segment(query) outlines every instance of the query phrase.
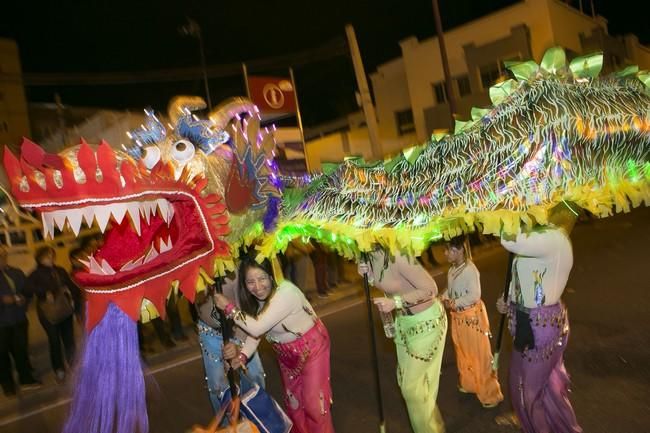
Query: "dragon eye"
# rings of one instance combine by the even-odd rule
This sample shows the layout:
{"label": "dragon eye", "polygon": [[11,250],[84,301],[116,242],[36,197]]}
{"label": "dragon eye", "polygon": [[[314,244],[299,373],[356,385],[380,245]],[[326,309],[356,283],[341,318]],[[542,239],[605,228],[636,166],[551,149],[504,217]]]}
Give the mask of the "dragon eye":
{"label": "dragon eye", "polygon": [[186,140],[180,140],[173,144],[171,151],[171,155],[177,162],[182,164],[187,162],[192,159],[195,153],[195,149],[193,144]]}
{"label": "dragon eye", "polygon": [[148,169],[152,169],[156,165],[160,159],[161,155],[160,150],[157,146],[147,146],[144,150],[143,157],[142,155],[142,160],[144,164]]}

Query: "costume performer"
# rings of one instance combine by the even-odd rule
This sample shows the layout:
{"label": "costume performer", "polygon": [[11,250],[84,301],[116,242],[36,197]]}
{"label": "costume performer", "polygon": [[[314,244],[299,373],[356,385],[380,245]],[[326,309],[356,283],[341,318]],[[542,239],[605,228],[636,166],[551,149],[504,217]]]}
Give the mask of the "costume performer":
{"label": "costume performer", "polygon": [[572,249],[569,234],[576,219],[567,205],[561,204],[554,209],[549,221],[552,225],[531,233],[518,235],[514,240],[502,239],[502,244],[507,250],[516,254],[513,264],[508,307],[501,298],[496,307],[501,311],[507,311],[510,319],[509,326],[514,339],[509,376],[511,401],[524,433],[578,433],[582,432],[568,398],[569,377],[564,365],[563,356],[566,349],[569,335],[569,324],[567,310],[561,299],[573,262]]}
{"label": "costume performer", "polygon": [[449,310],[451,319],[451,334],[455,350],[459,379],[458,390],[464,393],[474,393],[485,408],[492,408],[502,401],[503,397],[496,373],[492,368],[492,355],[490,341],[491,334],[489,322],[485,306],[481,298],[481,289],[479,272],[474,263],[469,259],[466,247],[465,236],[458,236],[450,240],[445,251],[446,256],[451,265],[448,271],[448,290],[442,295],[443,302]]}
{"label": "costume performer", "polygon": [[[199,318],[197,328],[210,400],[216,414],[221,408],[220,400],[224,392],[229,385],[226,375],[226,368],[223,350],[224,344],[219,314],[214,303],[213,298],[209,293],[203,296],[197,296],[195,303]],[[255,350],[247,358],[246,367],[248,378],[254,383],[264,388],[265,384],[265,375],[259,354]],[[236,272],[230,278],[226,278],[222,287],[223,293],[231,299],[237,299],[236,293],[238,281]],[[242,345],[248,335],[239,328],[235,326],[235,336],[231,341],[238,345]],[[245,386],[249,383],[245,380],[242,384],[242,394],[246,392]]]}
{"label": "costume performer", "polygon": [[435,281],[427,271],[416,261],[399,254],[392,257],[382,249],[378,249],[369,255],[370,263],[360,262],[359,273],[362,275],[367,273],[371,284],[385,292],[389,296],[373,299],[380,312],[389,313],[394,310],[398,313],[395,322],[395,341],[397,356],[397,379],[407,408],[414,433],[441,433],[445,430],[442,417],[436,403],[439,384],[440,372],[447,329],[447,318],[442,304],[436,297],[438,290]]}
{"label": "costume performer", "polygon": [[[285,391],[285,402],[286,410],[294,425],[292,433],[334,433],[330,409],[332,401],[330,382],[330,343],[329,334],[300,289],[286,279],[277,285],[274,279],[270,261],[264,260],[261,264],[250,258],[244,257],[239,268],[240,282],[238,294],[242,309],[237,308],[231,300],[220,294],[215,295],[216,306],[221,309],[240,327],[253,337],[259,337],[265,333],[277,355]],[[240,362],[246,362],[249,356],[254,352],[259,340],[249,337],[240,353]],[[235,359],[231,365],[236,368],[238,364]]]}

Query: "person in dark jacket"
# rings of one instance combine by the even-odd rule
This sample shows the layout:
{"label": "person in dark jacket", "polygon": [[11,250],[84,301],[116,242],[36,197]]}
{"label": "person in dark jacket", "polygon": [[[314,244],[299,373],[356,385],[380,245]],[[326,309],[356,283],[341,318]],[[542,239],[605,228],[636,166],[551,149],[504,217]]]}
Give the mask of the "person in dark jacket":
{"label": "person in dark jacket", "polygon": [[[82,321],[83,302],[80,290],[64,269],[54,264],[55,252],[51,246],[45,246],[38,249],[35,256],[37,267],[30,275],[27,282],[26,291],[30,296],[35,295],[37,299],[37,311],[39,320],[48,337],[51,364],[56,376],[57,382],[61,383],[65,378],[64,354],[69,367],[73,364],[75,348],[73,318],[76,314],[78,321]],[[69,316],[56,319],[48,318],[48,311],[60,296],[66,296],[72,307]],[[64,352],[60,349],[63,343]]]}
{"label": "person in dark jacket", "polygon": [[30,300],[25,291],[25,274],[20,270],[7,265],[8,251],[5,246],[0,246],[0,383],[6,397],[12,397],[16,395],[16,389],[11,361],[11,357],[18,373],[21,390],[40,388],[41,383],[33,377],[28,356],[28,323],[26,312]]}

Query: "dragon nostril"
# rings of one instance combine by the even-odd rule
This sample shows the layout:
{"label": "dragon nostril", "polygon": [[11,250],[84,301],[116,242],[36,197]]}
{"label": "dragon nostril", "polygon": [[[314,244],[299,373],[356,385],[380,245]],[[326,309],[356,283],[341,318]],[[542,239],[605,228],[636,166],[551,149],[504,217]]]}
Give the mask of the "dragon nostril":
{"label": "dragon nostril", "polygon": [[180,152],[184,151],[186,148],[186,144],[183,142],[178,142],[176,145],[176,150]]}

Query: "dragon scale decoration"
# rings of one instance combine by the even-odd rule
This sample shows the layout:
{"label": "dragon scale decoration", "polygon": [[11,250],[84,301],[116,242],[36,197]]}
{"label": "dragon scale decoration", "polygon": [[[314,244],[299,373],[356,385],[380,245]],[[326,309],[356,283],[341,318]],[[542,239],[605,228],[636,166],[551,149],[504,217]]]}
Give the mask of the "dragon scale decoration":
{"label": "dragon scale decoration", "polygon": [[314,238],[350,258],[360,251],[369,251],[377,242],[395,253],[400,250],[417,256],[430,242],[479,228],[485,234],[514,234],[538,224],[547,224],[548,210],[563,201],[572,202],[600,217],[650,202],[650,92],[650,74],[631,67],[609,77],[598,77],[602,64],[602,53],[576,58],[567,65],[563,49],[551,48],[545,55],[540,66],[532,61],[508,64],[515,78],[499,83],[489,90],[494,108],[472,108],[472,121],[456,121],[455,135],[434,134],[428,143],[405,150],[396,157],[382,162],[368,163],[359,158],[350,158],[341,164],[329,166],[307,186],[285,191],[283,211],[277,230],[267,237],[260,248],[262,256],[270,256],[296,237]]}

